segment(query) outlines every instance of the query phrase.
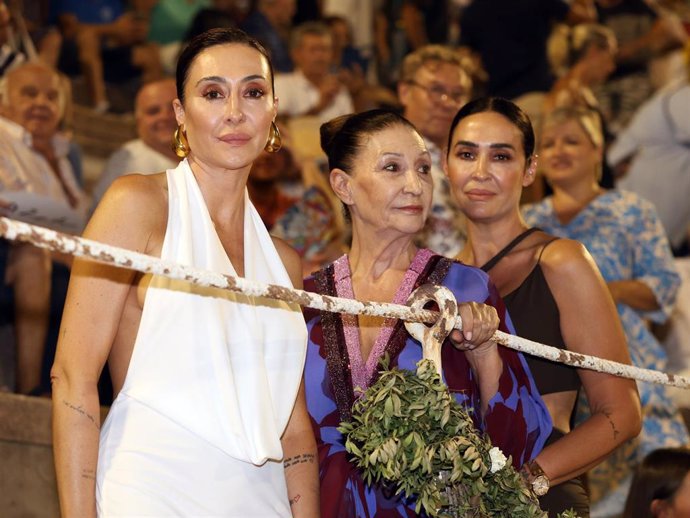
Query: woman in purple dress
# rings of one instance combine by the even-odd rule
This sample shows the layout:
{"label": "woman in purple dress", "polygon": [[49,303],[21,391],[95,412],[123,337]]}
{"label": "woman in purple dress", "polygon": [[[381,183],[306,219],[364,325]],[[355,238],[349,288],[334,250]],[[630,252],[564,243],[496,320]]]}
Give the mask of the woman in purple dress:
{"label": "woman in purple dress", "polygon": [[[489,340],[496,328],[495,312],[500,318],[500,328],[511,332],[501,299],[484,272],[415,247],[412,239],[423,227],[431,202],[432,182],[430,174],[431,160],[420,135],[406,119],[387,111],[377,110],[339,117],[321,127],[321,143],[329,158],[330,182],[352,222],[353,238],[350,252],[305,281],[305,289],[319,293],[357,299],[402,303],[418,285],[430,283],[449,287],[458,301],[465,331],[454,331],[441,349],[444,380],[458,403],[471,408],[475,423],[518,467],[538,454],[551,431],[551,421],[522,356]],[[350,463],[337,426],[349,418],[353,403],[377,378],[380,357],[390,355],[392,367],[414,370],[422,355],[420,343],[407,334],[402,321],[365,316],[353,316],[310,310],[305,311],[309,335],[305,381],[307,403],[318,445],[321,486],[322,517],[379,518],[416,516],[413,501],[395,495],[382,486],[366,486],[358,470]]]}

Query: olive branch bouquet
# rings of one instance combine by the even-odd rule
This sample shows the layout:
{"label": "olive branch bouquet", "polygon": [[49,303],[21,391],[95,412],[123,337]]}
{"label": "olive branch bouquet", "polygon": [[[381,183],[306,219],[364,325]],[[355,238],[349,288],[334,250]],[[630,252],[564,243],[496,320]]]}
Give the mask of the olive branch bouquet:
{"label": "olive branch bouquet", "polygon": [[[441,379],[433,362],[425,358],[418,363],[416,373],[398,369],[389,370],[389,358],[381,361],[383,371],[380,377],[354,405],[350,422],[342,422],[338,430],[344,435],[346,450],[353,456],[354,464],[360,469],[367,484],[382,483],[394,486],[396,493],[416,498],[416,512],[424,511],[428,517],[489,517],[542,518],[547,515],[541,510],[537,499],[526,486],[522,478],[498,448],[492,447],[489,438],[480,434],[475,428],[469,411],[458,405]],[[571,511],[561,514],[559,518],[577,518]]]}

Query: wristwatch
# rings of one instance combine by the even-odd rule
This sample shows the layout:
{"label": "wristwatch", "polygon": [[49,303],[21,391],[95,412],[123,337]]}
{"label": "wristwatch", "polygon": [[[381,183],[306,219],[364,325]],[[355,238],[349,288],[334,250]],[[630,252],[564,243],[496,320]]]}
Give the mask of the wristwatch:
{"label": "wristwatch", "polygon": [[535,460],[533,460],[521,466],[520,473],[523,477],[534,494],[539,497],[544,496],[548,491],[550,487],[550,480],[541,467]]}

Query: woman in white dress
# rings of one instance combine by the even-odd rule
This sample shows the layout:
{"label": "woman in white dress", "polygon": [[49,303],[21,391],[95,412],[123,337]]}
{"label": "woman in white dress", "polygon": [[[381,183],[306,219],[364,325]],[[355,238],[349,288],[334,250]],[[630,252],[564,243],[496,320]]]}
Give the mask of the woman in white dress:
{"label": "woman in white dress", "polygon": [[[52,377],[53,385],[55,459],[62,517],[154,516],[217,517],[318,517],[318,481],[315,442],[305,407],[302,380],[307,332],[298,307],[140,274],[76,259],[70,285]],[[246,195],[246,182],[253,161],[265,147],[270,152],[279,146],[272,69],[266,50],[238,29],[218,29],[195,38],[183,51],[178,62],[175,147],[182,160],[178,167],[156,175],[131,175],[118,179],[107,192],[85,231],[85,237],[172,261],[269,283],[301,287],[301,264],[295,251],[270,237]],[[107,360],[116,398],[101,428],[96,382]]]}

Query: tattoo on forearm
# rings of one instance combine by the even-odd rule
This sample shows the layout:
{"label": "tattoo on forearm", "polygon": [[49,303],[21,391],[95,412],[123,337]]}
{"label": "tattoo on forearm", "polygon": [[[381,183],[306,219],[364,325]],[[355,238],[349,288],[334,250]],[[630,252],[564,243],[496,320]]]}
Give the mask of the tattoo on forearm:
{"label": "tattoo on forearm", "polygon": [[95,473],[95,470],[91,469],[83,469],[82,471],[81,478],[84,479],[96,481]]}
{"label": "tattoo on forearm", "polygon": [[615,424],[611,418],[611,414],[608,412],[604,412],[604,415],[608,420],[613,432],[613,438],[615,441],[620,432],[617,429]]}
{"label": "tattoo on forearm", "polygon": [[298,464],[309,463],[315,463],[315,455],[308,453],[298,455],[285,459],[284,464],[284,469]]}
{"label": "tattoo on forearm", "polygon": [[62,401],[64,405],[85,417],[100,431],[100,425],[98,421],[90,414],[83,409],[82,405],[77,406],[65,400]]}
{"label": "tattoo on forearm", "polygon": [[301,497],[298,493],[294,498],[289,499],[289,503],[290,507],[291,507],[299,501]]}

